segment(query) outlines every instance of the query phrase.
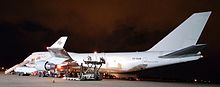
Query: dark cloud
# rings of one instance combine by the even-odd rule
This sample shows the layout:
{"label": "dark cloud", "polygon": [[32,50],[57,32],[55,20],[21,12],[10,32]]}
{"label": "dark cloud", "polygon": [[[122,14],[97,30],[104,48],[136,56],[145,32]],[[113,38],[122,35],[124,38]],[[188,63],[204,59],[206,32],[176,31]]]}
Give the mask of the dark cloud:
{"label": "dark cloud", "polygon": [[[46,49],[46,46],[49,42],[51,45],[50,40],[54,37],[56,37],[56,34],[50,30],[44,27],[43,27],[37,23],[29,21],[28,22],[26,21],[22,23],[17,23],[17,24],[9,22],[3,21],[1,22],[0,23],[0,37],[2,42],[0,43],[2,50],[1,52],[3,52],[2,54],[2,58],[5,58],[4,61],[1,61],[1,64],[12,65],[10,64],[15,64],[20,62],[34,51],[41,51]],[[13,63],[6,63],[10,61]],[[44,46],[45,48],[43,48]]]}
{"label": "dark cloud", "polygon": [[31,21],[24,21],[21,23],[17,25],[20,27],[22,27],[20,28],[25,30],[23,31],[32,32],[39,32],[37,31],[41,32],[39,31],[44,31],[48,32],[49,30],[44,28],[43,26],[38,23]]}

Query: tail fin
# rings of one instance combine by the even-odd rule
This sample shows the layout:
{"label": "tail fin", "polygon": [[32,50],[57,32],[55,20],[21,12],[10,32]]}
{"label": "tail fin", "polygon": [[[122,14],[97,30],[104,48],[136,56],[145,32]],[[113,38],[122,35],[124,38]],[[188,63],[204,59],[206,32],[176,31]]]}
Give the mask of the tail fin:
{"label": "tail fin", "polygon": [[207,12],[195,13],[192,15],[180,25],[174,30],[150,49],[147,51],[170,51],[177,50],[193,45],[195,45],[197,42],[206,23],[211,13],[211,11]]}
{"label": "tail fin", "polygon": [[61,64],[63,62],[67,60],[72,60],[72,59],[66,50],[63,48],[65,43],[67,39],[67,36],[63,36],[59,38],[51,47],[47,47],[47,49],[50,53],[52,57],[52,59],[51,57],[48,61],[51,63],[57,64]]}
{"label": "tail fin", "polygon": [[65,43],[67,39],[67,36],[62,36],[64,37],[60,37],[50,48],[63,48]]}

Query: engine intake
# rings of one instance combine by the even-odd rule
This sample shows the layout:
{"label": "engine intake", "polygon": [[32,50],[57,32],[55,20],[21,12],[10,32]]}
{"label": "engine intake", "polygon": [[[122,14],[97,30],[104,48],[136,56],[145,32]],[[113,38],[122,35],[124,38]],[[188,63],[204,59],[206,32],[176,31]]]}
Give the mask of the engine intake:
{"label": "engine intake", "polygon": [[41,71],[48,70],[46,71],[53,69],[57,68],[56,67],[56,65],[52,63],[50,63],[47,61],[40,61],[35,63],[35,68],[38,70],[43,70]]}

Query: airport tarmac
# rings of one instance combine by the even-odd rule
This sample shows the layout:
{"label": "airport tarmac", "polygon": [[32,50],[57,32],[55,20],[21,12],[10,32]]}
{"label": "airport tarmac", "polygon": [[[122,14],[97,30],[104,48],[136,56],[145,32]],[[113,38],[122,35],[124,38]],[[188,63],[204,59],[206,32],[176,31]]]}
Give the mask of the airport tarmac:
{"label": "airport tarmac", "polygon": [[220,85],[214,84],[208,84],[190,83],[183,83],[165,82],[161,82],[143,81],[135,81],[119,80],[109,79],[105,79],[101,81],[74,81],[64,80],[60,78],[54,78],[55,79],[55,83],[52,82],[53,78],[48,77],[43,77],[45,78],[34,76],[24,76],[8,75],[4,75],[2,72],[0,75],[0,87],[220,87]]}

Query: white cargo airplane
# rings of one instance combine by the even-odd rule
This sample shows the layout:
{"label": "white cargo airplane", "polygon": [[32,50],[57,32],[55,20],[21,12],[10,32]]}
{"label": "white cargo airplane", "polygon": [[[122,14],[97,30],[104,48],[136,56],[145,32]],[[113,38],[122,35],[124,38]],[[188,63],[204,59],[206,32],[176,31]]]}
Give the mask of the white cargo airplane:
{"label": "white cargo airplane", "polygon": [[[146,69],[173,64],[185,62],[190,61],[197,60],[203,57],[200,51],[204,48],[205,44],[196,44],[208,19],[211,13],[212,12],[203,12],[199,13],[195,13],[192,15],[174,30],[170,33],[164,38],[151,48],[149,50],[140,52],[127,52],[105,53],[78,53],[68,52],[63,48],[65,43],[67,39],[66,35],[62,37],[54,43],[51,47],[47,47],[47,48],[49,52],[35,52],[27,58],[25,60],[23,64],[23,65],[26,64],[26,66],[32,66],[39,70],[49,70],[53,68],[54,68],[53,64],[61,64],[65,61],[70,60],[72,60],[79,65],[82,63],[84,63],[84,59],[89,57],[94,58],[98,58],[102,57],[105,59],[106,63],[101,68],[101,72],[113,73],[119,77],[124,75],[120,75],[120,73],[134,72]],[[7,73],[9,72],[4,72]],[[132,76],[127,76],[130,77]]]}

